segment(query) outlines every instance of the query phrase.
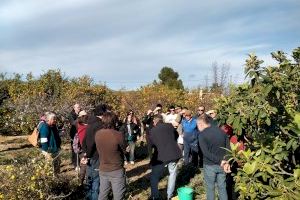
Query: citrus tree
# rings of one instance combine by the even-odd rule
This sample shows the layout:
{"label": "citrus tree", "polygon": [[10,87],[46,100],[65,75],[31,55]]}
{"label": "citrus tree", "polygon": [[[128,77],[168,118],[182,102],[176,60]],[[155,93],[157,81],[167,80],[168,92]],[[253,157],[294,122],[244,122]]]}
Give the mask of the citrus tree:
{"label": "citrus tree", "polygon": [[300,48],[296,48],[290,57],[282,51],[275,52],[270,55],[279,63],[275,66],[269,66],[265,67],[261,66],[263,61],[258,59],[254,54],[250,54],[246,62],[245,73],[250,82],[231,89],[231,93],[229,96],[218,98],[217,103],[220,122],[232,125],[237,135],[248,137],[248,150],[239,152],[237,146],[232,146],[232,151],[233,159],[239,162],[239,169],[235,175],[236,189],[240,194],[241,199],[299,199],[300,195],[300,170],[299,161],[300,157],[299,152],[300,130],[300,107],[299,103],[300,95]]}

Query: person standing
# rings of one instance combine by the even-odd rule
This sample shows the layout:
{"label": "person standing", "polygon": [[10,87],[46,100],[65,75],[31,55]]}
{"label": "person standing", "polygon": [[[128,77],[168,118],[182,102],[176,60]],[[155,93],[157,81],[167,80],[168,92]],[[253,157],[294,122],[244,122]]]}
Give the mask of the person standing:
{"label": "person standing", "polygon": [[76,121],[78,117],[80,110],[81,112],[81,108],[80,104],[76,103],[77,104],[74,104],[73,108],[68,118],[71,126],[69,136],[70,134],[71,142],[71,162],[75,169],[76,169],[77,165],[77,156],[73,149],[73,141],[75,136],[77,132],[77,128],[76,125],[77,121]]}
{"label": "person standing", "polygon": [[102,115],[107,111],[107,107],[105,104],[101,104],[97,106],[96,106],[94,110],[94,115],[90,116],[87,127],[85,139],[84,137],[83,142],[83,152],[87,155],[81,160],[82,164],[87,163],[87,182],[88,190],[86,195],[86,199],[91,200],[96,200],[98,199],[99,189],[100,180],[98,170],[99,172],[99,156],[96,148],[95,137],[96,132],[102,128]]}
{"label": "person standing", "polygon": [[211,121],[207,115],[201,115],[197,120],[197,125],[199,132],[198,137],[199,145],[202,151],[203,155],[203,161],[204,179],[206,187],[206,194],[207,200],[215,200],[215,183],[217,183],[218,188],[219,200],[227,200],[228,198],[226,188],[226,173],[230,173],[230,165],[226,158],[227,152],[224,148],[230,149],[229,140],[227,136],[221,131],[221,129],[213,125],[211,125]]}
{"label": "person standing", "polygon": [[41,145],[41,151],[47,160],[51,160],[53,165],[54,173],[54,175],[57,175],[60,171],[60,162],[59,153],[60,149],[61,141],[56,124],[56,116],[54,113],[48,112],[45,115],[45,122],[41,123],[39,130],[40,139]]}
{"label": "person standing", "polygon": [[120,132],[122,132],[128,145],[129,151],[129,160],[125,154],[125,164],[127,164],[128,159],[130,162],[130,164],[134,164],[135,156],[134,158],[135,151],[135,147],[138,135],[139,137],[140,135],[140,128],[133,120],[133,116],[130,111],[126,117],[125,121],[120,130]]}
{"label": "person standing", "polygon": [[[77,119],[77,129],[78,131],[79,143],[82,151],[83,142],[84,138],[85,138],[88,120],[88,116],[85,110],[81,110],[83,111],[80,111]],[[87,166],[86,163],[84,163],[80,162],[80,180],[82,185],[85,179],[86,174],[86,170]],[[87,155],[83,152],[80,152],[79,157],[81,159]]]}
{"label": "person standing", "polygon": [[95,141],[97,149],[100,159],[99,173],[100,179],[100,185],[99,200],[107,200],[111,187],[113,192],[114,200],[123,200],[125,197],[126,186],[125,174],[125,170],[123,166],[123,161],[126,144],[125,143],[124,136],[119,131],[115,130],[116,120],[116,116],[110,112],[105,112],[102,117],[103,128],[96,133],[95,137]]}
{"label": "person standing", "polygon": [[154,152],[150,163],[152,169],[150,177],[151,191],[151,199],[159,199],[159,195],[158,184],[163,172],[166,165],[168,168],[169,174],[167,190],[167,198],[170,199],[172,198],[175,187],[175,185],[177,174],[177,165],[178,161],[182,156],[181,152],[177,144],[177,138],[178,136],[176,131],[172,125],[168,123],[163,123],[163,117],[160,115],[155,115],[153,121],[154,127],[150,131],[149,139],[154,149]]}
{"label": "person standing", "polygon": [[184,165],[188,165],[190,162],[190,156],[192,157],[191,161],[196,168],[198,165],[198,146],[197,127],[197,121],[196,119],[192,117],[192,113],[190,110],[186,110],[185,113],[185,117],[182,121],[183,136],[184,144]]}

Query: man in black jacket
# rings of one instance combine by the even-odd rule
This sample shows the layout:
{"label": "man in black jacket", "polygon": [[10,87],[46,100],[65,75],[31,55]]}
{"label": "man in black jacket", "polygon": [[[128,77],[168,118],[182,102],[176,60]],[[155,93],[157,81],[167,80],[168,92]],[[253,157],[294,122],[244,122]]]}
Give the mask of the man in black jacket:
{"label": "man in black jacket", "polygon": [[78,117],[79,113],[81,110],[80,104],[76,103],[77,104],[74,104],[73,108],[68,118],[71,125],[70,132],[69,134],[71,139],[71,150],[72,154],[71,161],[75,169],[77,166],[77,156],[73,149],[73,143],[74,137],[77,132],[76,121]]}
{"label": "man in black jacket", "polygon": [[167,193],[168,200],[172,198],[175,187],[176,178],[177,174],[177,163],[181,156],[181,152],[177,144],[177,139],[178,135],[172,124],[163,123],[163,117],[160,115],[155,115],[153,118],[153,123],[154,127],[150,131],[149,137],[151,144],[154,149],[154,152],[151,160],[151,164],[152,168],[150,180],[151,184],[151,199],[159,199],[159,195],[158,184],[161,177],[163,173],[164,167],[168,166],[169,173]]}
{"label": "man in black jacket", "polygon": [[203,154],[203,163],[204,179],[206,186],[206,192],[207,200],[215,200],[215,185],[217,182],[218,188],[219,200],[227,200],[228,198],[226,188],[226,173],[230,173],[230,166],[227,160],[226,155],[227,157],[227,152],[224,148],[230,149],[229,140],[227,136],[222,132],[220,128],[211,124],[211,119],[206,115],[201,115],[197,120],[197,127],[200,132],[198,135],[198,142]]}
{"label": "man in black jacket", "polygon": [[99,104],[94,110],[94,115],[89,118],[88,127],[87,125],[86,135],[83,141],[83,145],[82,147],[84,154],[85,152],[85,156],[82,161],[82,162],[86,162],[86,159],[88,159],[87,168],[87,181],[88,189],[86,199],[91,200],[98,200],[99,188],[100,181],[99,176],[99,156],[96,148],[95,137],[96,132],[102,128],[102,124],[101,119],[102,115],[106,112],[106,105],[104,104]]}

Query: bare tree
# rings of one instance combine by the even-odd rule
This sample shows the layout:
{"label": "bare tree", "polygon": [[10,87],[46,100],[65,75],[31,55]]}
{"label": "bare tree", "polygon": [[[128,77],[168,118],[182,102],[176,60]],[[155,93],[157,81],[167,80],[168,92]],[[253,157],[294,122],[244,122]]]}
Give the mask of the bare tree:
{"label": "bare tree", "polygon": [[225,88],[228,82],[229,82],[228,80],[228,76],[230,67],[230,63],[227,63],[223,64],[221,68],[220,75],[219,85],[224,88],[224,86]]}
{"label": "bare tree", "polygon": [[218,86],[218,71],[219,71],[218,67],[218,63],[217,62],[213,62],[212,65],[213,80],[213,86]]}

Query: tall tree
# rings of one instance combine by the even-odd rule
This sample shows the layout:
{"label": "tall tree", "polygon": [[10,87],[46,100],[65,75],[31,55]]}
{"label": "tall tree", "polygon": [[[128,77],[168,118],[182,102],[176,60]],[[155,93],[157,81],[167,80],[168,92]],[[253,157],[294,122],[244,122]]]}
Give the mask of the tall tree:
{"label": "tall tree", "polygon": [[166,66],[164,67],[163,67],[158,75],[159,80],[160,78],[160,83],[167,86],[171,89],[184,89],[184,87],[181,79],[177,79],[179,78],[179,76],[178,72],[176,72],[171,68]]}

